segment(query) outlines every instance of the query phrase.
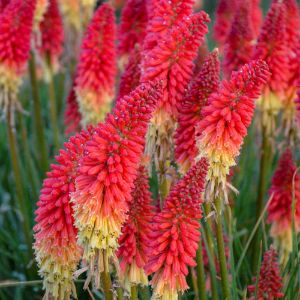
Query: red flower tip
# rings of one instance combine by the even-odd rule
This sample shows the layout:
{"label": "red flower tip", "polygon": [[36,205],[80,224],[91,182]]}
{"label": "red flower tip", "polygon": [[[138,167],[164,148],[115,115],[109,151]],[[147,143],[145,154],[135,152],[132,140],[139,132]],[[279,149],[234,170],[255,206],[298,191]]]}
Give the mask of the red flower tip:
{"label": "red flower tip", "polygon": [[218,50],[216,49],[207,56],[203,64],[197,74],[195,74],[186,95],[182,100],[179,106],[178,127],[175,134],[175,141],[176,145],[175,152],[175,157],[180,167],[181,172],[184,173],[189,169],[198,153],[198,150],[196,146],[195,133],[195,127],[202,118],[201,110],[207,103],[208,98],[212,92],[216,91],[219,84],[220,64],[218,56]]}
{"label": "red flower tip", "polygon": [[[279,272],[279,268],[277,260],[277,254],[274,248],[271,246],[270,250],[266,251],[264,255],[262,264],[261,266],[259,278],[257,290],[257,294],[256,299],[254,296],[250,298],[250,300],[259,299],[259,300],[268,299],[272,299],[283,298],[284,294],[279,290],[283,287],[283,282]],[[255,285],[252,285],[247,288],[251,293],[255,293]]]}
{"label": "red flower tip", "polygon": [[286,7],[282,2],[274,0],[266,16],[258,38],[257,44],[254,52],[254,59],[262,59],[266,61],[270,69],[271,75],[268,85],[271,91],[277,95],[277,97],[283,97],[283,93],[286,87],[288,76],[288,58],[286,28]]}
{"label": "red flower tip", "polygon": [[115,17],[113,9],[109,4],[105,3],[98,8],[93,17],[88,27],[83,40],[77,71],[76,82],[76,90],[83,125],[90,124],[96,124],[100,121],[102,121],[109,110],[114,96],[114,90],[116,71],[116,59],[115,38],[116,32]]}
{"label": "red flower tip", "polygon": [[161,106],[174,117],[176,117],[177,113],[176,107],[184,94],[190,79],[191,79],[194,65],[193,61],[196,57],[198,48],[203,41],[208,29],[206,23],[209,22],[209,16],[203,11],[185,18],[176,26],[174,26],[157,41],[157,46],[150,51],[144,52],[143,63],[142,67],[144,71],[142,77],[142,82],[152,80],[156,78],[160,78],[164,80],[164,94],[160,106]]}
{"label": "red flower tip", "polygon": [[57,2],[57,0],[50,0],[49,5],[45,14],[43,20],[40,25],[41,39],[41,45],[39,49],[39,53],[45,58],[43,59],[49,59],[52,66],[54,66],[58,63],[58,59],[62,52],[63,48],[62,49],[64,38],[63,25]]}
{"label": "red flower tip", "polygon": [[218,6],[216,10],[215,23],[213,29],[213,37],[218,44],[219,48],[222,50],[228,34],[230,30],[230,28],[234,14],[236,10],[236,0],[219,0],[219,2]]}
{"label": "red flower tip", "polygon": [[118,52],[119,56],[128,56],[131,51],[137,43],[141,47],[145,37],[148,18],[147,17],[147,1],[141,0],[127,0],[122,11],[121,18],[119,27],[118,36],[119,43],[118,48]]}
{"label": "red flower tip", "polygon": [[9,75],[20,76],[24,73],[29,56],[31,36],[32,31],[33,17],[35,6],[35,1],[27,0],[11,0],[7,5],[5,9],[0,16],[0,43],[2,46],[0,49],[0,67],[1,77],[9,77]]}
{"label": "red flower tip", "polygon": [[297,168],[294,159],[292,151],[288,148],[280,157],[277,168],[272,179],[272,184],[269,193],[271,200],[268,210],[268,222],[272,224],[271,230],[271,234],[285,251],[290,252],[292,248],[292,206],[293,184],[293,180],[294,178],[295,196],[296,201],[295,220],[296,230],[299,231],[300,227],[300,178],[299,173],[295,174]]}
{"label": "red flower tip", "polygon": [[224,71],[227,77],[229,77],[232,71],[236,71],[243,65],[249,62],[253,55],[255,34],[254,29],[252,16],[253,4],[252,0],[236,0],[236,9],[230,29],[227,37],[225,41],[224,50],[224,62],[223,60]]}
{"label": "red flower tip", "polygon": [[202,109],[203,118],[199,123],[196,130],[198,136],[197,141],[200,152],[200,156],[206,156],[211,166],[208,173],[208,177],[212,185],[211,188],[214,189],[216,183],[225,184],[226,176],[229,172],[230,167],[235,165],[235,158],[239,155],[239,151],[245,137],[253,116],[255,105],[255,101],[259,96],[270,75],[267,64],[261,60],[257,60],[245,65],[237,72],[233,72],[230,81],[223,80],[218,91],[209,97],[207,106]]}
{"label": "red flower tip", "polygon": [[[117,242],[121,231],[121,227],[125,220],[131,198],[131,192],[145,145],[145,136],[152,113],[161,94],[161,86],[155,83],[142,84],[116,104],[112,114],[108,115],[104,123],[100,123],[95,130],[93,137],[85,146],[85,155],[80,162],[76,184],[76,191],[73,195],[76,225],[79,231],[78,236],[79,244],[83,246],[84,250],[83,258],[87,261],[87,266],[94,262],[103,255],[108,257],[113,256],[118,245]],[[102,266],[100,260],[98,266],[100,271]],[[96,270],[90,270],[93,274]]]}
{"label": "red flower tip", "polygon": [[81,129],[80,122],[81,124],[81,113],[80,115],[75,89],[75,82],[73,82],[73,84],[70,90],[69,94],[67,98],[66,108],[64,116],[65,132],[66,135],[72,134],[80,131]]}
{"label": "red flower tip", "polygon": [[148,257],[146,251],[149,240],[150,224],[153,216],[154,208],[151,204],[151,194],[149,191],[150,187],[149,186],[147,174],[145,167],[141,166],[138,171],[138,175],[134,183],[134,188],[131,194],[132,198],[127,215],[127,220],[125,224],[122,228],[122,233],[119,239],[119,248],[117,254],[120,261],[121,272],[121,276],[125,282],[125,287],[130,290],[130,284],[139,284],[148,285],[148,280],[144,271],[144,267],[148,260]]}
{"label": "red flower tip", "polygon": [[62,298],[67,299],[71,295],[74,288],[72,278],[80,258],[81,251],[76,242],[77,229],[74,227],[73,210],[73,206],[70,201],[70,193],[74,192],[75,186],[76,169],[78,165],[78,160],[82,156],[84,145],[90,138],[90,132],[82,131],[81,133],[74,136],[64,145],[65,149],[60,151],[59,155],[55,158],[58,163],[51,165],[51,171],[47,173],[47,177],[44,181],[39,200],[37,204],[36,214],[35,239],[34,247],[37,261],[40,269],[39,272],[44,279],[44,287],[46,290],[46,295],[52,295],[55,299]]}
{"label": "red flower tip", "polygon": [[202,215],[201,206],[202,201],[201,194],[204,189],[205,179],[208,166],[206,159],[203,158],[189,170],[187,174],[174,186],[166,200],[162,211],[156,214],[152,222],[152,230],[149,243],[149,261],[146,266],[145,269],[148,274],[155,273],[151,283],[154,289],[152,298],[164,296],[165,299],[175,299],[178,292],[183,291],[188,288],[187,283],[185,278],[188,273],[188,266],[196,266],[195,257],[200,239],[200,220]]}
{"label": "red flower tip", "polygon": [[122,75],[121,78],[119,86],[119,93],[118,98],[116,102],[117,102],[126,95],[127,95],[133,90],[137,87],[140,81],[141,73],[141,65],[140,67],[141,59],[141,53],[140,49],[137,45],[130,53],[129,57],[128,62]]}

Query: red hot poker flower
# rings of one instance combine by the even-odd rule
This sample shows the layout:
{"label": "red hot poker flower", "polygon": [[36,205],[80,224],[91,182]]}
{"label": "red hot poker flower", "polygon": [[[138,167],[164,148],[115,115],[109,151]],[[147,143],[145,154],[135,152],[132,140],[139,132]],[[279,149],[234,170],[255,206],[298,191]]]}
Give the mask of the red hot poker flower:
{"label": "red hot poker flower", "polygon": [[187,174],[174,186],[166,200],[162,211],[156,214],[153,220],[151,238],[149,245],[149,261],[145,268],[148,274],[155,273],[151,283],[154,289],[152,298],[177,299],[177,293],[186,290],[188,286],[185,278],[188,274],[188,268],[196,265],[195,258],[200,238],[200,220],[202,216],[201,205],[202,200],[201,195],[204,189],[205,179],[208,165],[206,159],[203,158],[189,170]]}
{"label": "red hot poker flower", "polygon": [[73,82],[73,84],[70,90],[69,94],[67,98],[66,108],[64,116],[65,132],[66,136],[67,135],[74,133],[79,132],[81,128],[80,124],[81,122],[81,115],[79,111],[78,103],[76,97],[75,86],[75,82]]}
{"label": "red hot poker flower", "polygon": [[295,222],[297,233],[300,229],[300,177],[298,173],[294,176],[297,167],[296,166],[291,149],[288,148],[281,156],[278,163],[278,166],[272,178],[272,184],[269,193],[270,197],[272,197],[268,210],[268,222],[271,223],[271,234],[275,239],[279,246],[283,251],[283,255],[288,255],[292,248],[292,206],[293,184],[293,176],[294,178],[295,193],[296,205]]}
{"label": "red hot poker flower", "polygon": [[125,220],[131,198],[131,189],[136,178],[140,160],[144,149],[145,136],[151,115],[161,94],[159,84],[142,84],[129,95],[120,100],[115,107],[112,114],[108,115],[105,122],[98,125],[92,139],[86,144],[85,155],[81,161],[76,182],[76,191],[72,196],[75,206],[75,217],[79,243],[84,249],[83,258],[90,267],[90,273],[97,276],[103,267],[103,261],[114,255],[118,246],[117,242],[121,232],[121,227]]}
{"label": "red hot poker flower", "polygon": [[125,283],[126,289],[130,291],[131,284],[137,284],[148,285],[148,280],[144,271],[144,267],[148,260],[148,256],[146,252],[149,241],[150,225],[155,208],[151,204],[151,196],[147,173],[145,167],[141,166],[138,171],[138,175],[134,184],[134,189],[132,192],[132,198],[127,215],[127,220],[122,228],[122,234],[119,239],[119,248],[117,254],[120,262],[121,272],[121,277]]}
{"label": "red hot poker flower", "polygon": [[119,43],[118,48],[118,54],[121,58],[125,55],[126,61],[129,54],[137,43],[141,47],[145,37],[148,18],[147,15],[147,1],[141,0],[128,0],[122,10],[121,18],[119,27],[118,36]]}
{"label": "red hot poker flower", "polygon": [[[258,299],[259,300],[269,299],[270,300],[274,299],[283,298],[284,294],[280,290],[283,285],[283,281],[279,273],[279,268],[277,260],[277,254],[274,248],[271,246],[270,250],[266,251],[264,255],[263,261],[261,266],[258,284],[257,295],[256,297],[251,297],[250,300]],[[255,285],[248,286],[248,288],[251,293],[255,293]]]}
{"label": "red hot poker flower", "polygon": [[43,20],[40,25],[41,39],[41,45],[39,48],[39,53],[45,60],[48,63],[53,67],[57,66],[59,57],[61,55],[63,48],[62,49],[64,38],[64,34],[63,27],[62,18],[59,11],[57,0],[50,0],[46,13]]}
{"label": "red hot poker flower", "polygon": [[30,45],[33,21],[33,15],[35,7],[35,1],[27,0],[11,0],[0,15],[0,111],[14,111],[15,108],[21,110],[21,106],[17,101],[16,96],[21,81],[21,77],[24,73],[26,69],[26,64],[29,57]]}
{"label": "red hot poker flower", "polygon": [[232,71],[236,71],[243,65],[249,62],[253,55],[255,34],[252,19],[252,0],[236,0],[236,4],[237,8],[234,15],[231,27],[228,34],[224,47],[224,62],[223,60],[224,72],[228,78],[230,76]]}
{"label": "red hot poker flower", "polygon": [[257,60],[245,65],[237,72],[233,72],[230,81],[223,80],[218,91],[212,94],[208,100],[208,104],[202,110],[203,119],[199,123],[197,127],[197,132],[198,136],[197,141],[201,156],[207,157],[210,165],[208,176],[211,186],[211,192],[220,184],[224,186],[230,167],[235,165],[235,158],[239,155],[239,151],[244,138],[247,134],[247,129],[252,121],[255,105],[255,101],[259,96],[263,87],[266,83],[269,77],[269,72],[267,64],[261,60]]}
{"label": "red hot poker flower", "polygon": [[177,116],[176,105],[181,99],[184,93],[193,71],[193,61],[197,55],[198,48],[203,41],[204,36],[207,32],[207,27],[206,23],[209,22],[209,16],[203,11],[189,17],[185,18],[179,25],[172,28],[159,40],[157,46],[151,51],[144,54],[142,67],[144,72],[141,80],[144,81],[152,80],[156,78],[164,79],[164,95],[161,104],[167,112],[171,112],[173,116]]}
{"label": "red hot poker flower", "polygon": [[219,84],[220,64],[218,56],[218,50],[215,50],[207,56],[199,71],[195,76],[190,86],[186,95],[182,100],[179,106],[178,127],[175,134],[175,140],[176,144],[175,153],[175,157],[180,167],[181,173],[186,173],[186,172],[194,162],[194,160],[198,153],[198,150],[196,146],[195,133],[195,128],[199,121],[201,120],[202,116],[201,110],[207,103],[208,98],[212,92],[216,91]]}
{"label": "red hot poker flower", "polygon": [[82,156],[84,145],[90,138],[90,133],[83,131],[81,133],[74,136],[65,144],[65,149],[60,151],[60,154],[56,158],[57,164],[51,165],[51,169],[43,183],[39,200],[37,204],[38,207],[36,212],[35,241],[34,247],[37,261],[40,269],[39,272],[44,279],[44,287],[46,290],[46,297],[51,296],[55,299],[70,299],[71,294],[77,295],[72,279],[81,255],[81,251],[76,242],[77,229],[74,227],[73,210],[73,206],[70,201],[70,193],[74,192],[75,188],[75,184],[76,170],[79,158]]}
{"label": "red hot poker flower", "polygon": [[116,29],[114,12],[112,8],[109,4],[105,3],[96,11],[88,27],[81,47],[81,51],[77,70],[76,83],[76,92],[78,99],[79,106],[82,117],[82,125],[91,124],[96,124],[103,120],[106,114],[109,110],[114,96],[114,91],[116,71],[116,58],[115,39]]}
{"label": "red hot poker flower", "polygon": [[236,10],[236,5],[235,0],[219,0],[219,3],[216,12],[215,23],[213,29],[213,36],[215,40],[218,44],[218,46],[221,50],[222,51],[223,50],[223,46],[224,44],[230,29],[233,17]]}
{"label": "red hot poker flower", "polygon": [[[266,61],[270,69],[271,75],[268,85],[268,90],[278,98],[282,98],[284,95],[283,93],[286,87],[288,76],[288,56],[286,34],[286,10],[285,5],[281,2],[274,0],[268,12],[261,30],[255,50],[254,59],[262,59]],[[277,106],[275,98],[273,105]]]}

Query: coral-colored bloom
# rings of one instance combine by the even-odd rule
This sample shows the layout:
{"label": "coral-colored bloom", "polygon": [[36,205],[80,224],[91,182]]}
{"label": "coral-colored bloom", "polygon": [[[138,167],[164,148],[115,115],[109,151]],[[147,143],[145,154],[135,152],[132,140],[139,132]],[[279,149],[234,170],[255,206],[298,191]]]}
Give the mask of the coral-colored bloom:
{"label": "coral-colored bloom", "polygon": [[201,205],[202,200],[201,193],[204,188],[205,179],[208,165],[206,159],[203,158],[189,170],[187,174],[174,186],[166,200],[162,211],[156,214],[153,220],[151,238],[149,245],[149,261],[146,266],[145,269],[148,274],[155,273],[151,283],[153,287],[153,298],[158,299],[177,299],[177,293],[186,290],[188,286],[185,278],[188,274],[188,267],[192,267],[196,265],[195,258],[200,238],[200,220],[202,216]]}
{"label": "coral-colored bloom", "polygon": [[48,8],[44,16],[44,18],[40,25],[41,39],[41,45],[39,48],[39,52],[42,57],[51,64],[52,68],[53,67],[57,66],[59,57],[61,55],[63,48],[62,49],[64,39],[64,35],[62,19],[58,7],[57,0],[50,0]]}
{"label": "coral-colored bloom", "polygon": [[247,133],[247,129],[252,121],[255,105],[255,101],[259,96],[263,87],[266,83],[269,77],[269,72],[267,64],[260,60],[256,61],[252,61],[244,66],[237,72],[233,72],[230,81],[223,80],[218,91],[212,94],[208,100],[208,105],[202,109],[203,118],[199,123],[197,127],[198,140],[197,141],[201,156],[207,157],[210,164],[210,168],[208,174],[208,178],[212,183],[211,187],[213,192],[215,185],[220,183],[224,185],[231,166],[235,166],[235,159],[239,154],[240,148]]}
{"label": "coral-colored bloom", "polygon": [[[257,300],[262,300],[266,299],[271,300],[285,297],[284,295],[280,290],[283,285],[283,281],[280,275],[279,266],[277,260],[277,254],[274,248],[271,246],[270,250],[266,251],[264,255],[263,260],[260,271],[257,290],[257,297],[251,297],[250,300],[259,299]],[[247,288],[253,295],[255,292],[255,285],[252,285]]]}
{"label": "coral-colored bloom", "polygon": [[117,253],[120,263],[121,273],[121,277],[125,284],[126,289],[130,291],[131,284],[137,284],[148,285],[148,280],[144,271],[144,267],[148,260],[148,256],[146,252],[149,241],[150,223],[153,216],[154,208],[151,204],[152,201],[148,179],[145,167],[141,166],[139,169],[138,174],[134,184],[134,189],[132,192],[132,198],[127,215],[127,220],[125,224],[122,228],[122,234],[119,239],[119,248]]}
{"label": "coral-colored bloom", "polygon": [[[286,27],[286,10],[285,5],[281,2],[274,0],[268,12],[263,24],[254,53],[254,59],[262,59],[266,61],[270,69],[271,75],[266,93],[274,94],[278,98],[283,99],[288,77],[288,59]],[[274,103],[269,105],[276,107],[276,99],[272,99]]]}
{"label": "coral-colored bloom", "polygon": [[207,32],[207,27],[206,23],[209,22],[209,16],[203,11],[189,17],[185,18],[178,25],[173,27],[162,36],[157,42],[157,46],[150,51],[145,53],[143,60],[143,75],[141,80],[144,81],[152,80],[156,78],[164,79],[164,94],[160,106],[163,106],[165,110],[175,116],[177,115],[176,107],[184,94],[189,81],[191,78],[193,70],[193,61],[197,55],[197,51],[200,44],[203,42],[204,36]]}
{"label": "coral-colored bloom", "polygon": [[146,1],[142,0],[128,0],[122,10],[121,18],[118,33],[118,38],[119,42],[118,49],[118,54],[122,60],[127,60],[128,55],[134,48],[137,43],[141,47],[145,37],[148,18],[147,17],[147,5]]}
{"label": "coral-colored bloom", "polygon": [[223,60],[224,72],[228,78],[230,76],[232,71],[236,71],[243,65],[249,62],[253,55],[255,34],[252,19],[252,0],[236,0],[236,10],[233,19],[232,24],[227,37],[225,41],[224,50],[224,62]]}
{"label": "coral-colored bloom", "polygon": [[82,123],[84,126],[88,124],[96,124],[104,119],[106,113],[110,111],[111,104],[114,97],[114,91],[116,71],[116,54],[115,41],[116,29],[114,12],[112,8],[109,4],[103,4],[95,13],[87,29],[82,45],[77,71],[76,82],[76,92],[78,99],[79,106],[82,117]]}
{"label": "coral-colored bloom", "polygon": [[75,87],[75,83],[73,81],[73,84],[70,90],[69,94],[67,98],[66,108],[64,116],[65,132],[66,136],[67,135],[74,133],[79,132],[81,128],[80,124],[81,122],[81,114],[80,114],[78,105],[76,97]]}
{"label": "coral-colored bloom", "polygon": [[144,51],[149,51],[153,49],[157,44],[160,39],[173,27],[177,27],[181,21],[185,18],[191,15],[193,10],[194,0],[174,0],[166,1],[154,0],[148,2],[148,18],[147,33],[146,38],[144,44]]}
{"label": "coral-colored bloom", "polygon": [[121,78],[119,86],[119,92],[117,100],[117,102],[126,95],[127,95],[133,90],[137,87],[140,81],[141,73],[141,65],[140,67],[141,59],[141,54],[140,49],[139,47],[135,47],[130,53],[129,57],[128,62],[122,75]]}
{"label": "coral-colored bloom", "polygon": [[292,248],[292,206],[293,184],[293,177],[295,174],[294,181],[296,206],[295,204],[295,222],[297,233],[300,229],[300,175],[295,173],[297,168],[293,157],[292,151],[288,148],[281,156],[276,170],[272,179],[272,185],[269,192],[270,197],[272,197],[268,210],[268,222],[272,224],[271,229],[271,234],[275,239],[279,247],[284,251],[283,255],[288,254]]}
{"label": "coral-colored bloom", "polygon": [[198,73],[194,77],[186,94],[179,106],[178,127],[175,136],[176,147],[175,150],[175,157],[180,167],[181,173],[185,173],[194,162],[195,157],[197,156],[198,150],[196,146],[195,133],[195,127],[202,118],[201,110],[207,103],[208,98],[212,92],[217,90],[219,83],[220,63],[218,57],[218,51],[215,50],[207,56]]}
{"label": "coral-colored bloom", "polygon": [[[83,246],[84,251],[83,258],[89,267],[92,275],[103,267],[102,259],[107,259],[113,255],[118,246],[117,242],[121,231],[121,227],[125,220],[131,198],[131,189],[136,178],[139,165],[144,148],[146,132],[151,115],[161,94],[159,84],[142,84],[129,95],[120,100],[115,107],[112,114],[108,115],[105,122],[98,125],[92,139],[86,144],[85,155],[81,161],[76,182],[76,191],[72,196],[74,204],[75,216],[75,224],[79,231],[78,236],[79,244]],[[93,270],[94,265],[98,270]]]}
{"label": "coral-colored bloom", "polygon": [[219,3],[217,8],[216,11],[215,23],[213,29],[213,36],[214,40],[218,43],[218,47],[222,50],[228,34],[229,33],[233,17],[236,10],[236,5],[235,0],[219,0]]}
{"label": "coral-colored bloom", "polygon": [[82,156],[84,145],[90,137],[90,133],[82,131],[81,133],[74,136],[65,144],[65,149],[60,151],[60,154],[56,158],[57,164],[51,165],[51,169],[43,183],[39,200],[37,204],[38,207],[36,211],[35,242],[34,247],[37,261],[40,269],[39,272],[44,279],[44,286],[47,296],[51,296],[55,299],[70,299],[70,294],[77,294],[72,279],[81,255],[81,250],[76,242],[77,229],[74,227],[73,210],[70,200],[70,193],[75,190],[75,184],[76,170],[79,158]]}
{"label": "coral-colored bloom", "polygon": [[0,111],[14,111],[15,108],[21,109],[20,105],[17,101],[16,96],[21,81],[21,77],[24,73],[26,69],[26,64],[29,57],[30,45],[33,21],[33,15],[35,7],[35,1],[27,0],[11,0],[0,16]]}

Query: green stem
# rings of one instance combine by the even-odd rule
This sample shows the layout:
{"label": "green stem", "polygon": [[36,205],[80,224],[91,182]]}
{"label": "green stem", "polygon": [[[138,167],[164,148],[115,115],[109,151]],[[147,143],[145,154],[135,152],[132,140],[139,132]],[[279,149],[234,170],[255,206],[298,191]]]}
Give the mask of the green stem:
{"label": "green stem", "polygon": [[[267,179],[269,163],[270,163],[270,145],[268,139],[267,132],[266,134],[266,129],[263,125],[262,130],[262,144],[260,164],[260,169],[258,186],[258,190],[256,202],[256,223],[260,216],[263,209],[264,201],[264,197],[266,190]],[[261,240],[261,231],[259,227],[254,238],[253,244],[252,263],[252,269],[254,272],[257,268],[258,257]]]}
{"label": "green stem", "polygon": [[102,272],[102,279],[104,292],[105,298],[105,300],[113,300],[113,294],[111,289],[112,285],[110,276],[109,272],[108,272],[104,270],[104,272]]}
{"label": "green stem", "polygon": [[31,235],[30,224],[28,214],[26,207],[25,196],[25,192],[22,181],[21,172],[21,168],[19,159],[18,154],[18,147],[16,137],[16,131],[13,122],[13,113],[9,108],[6,114],[7,131],[9,147],[11,159],[15,182],[18,204],[22,215],[21,219],[22,227],[24,233],[25,241],[27,245],[28,249],[28,253],[30,260],[32,257],[32,240]]}
{"label": "green stem", "polygon": [[138,300],[137,286],[136,285],[132,285],[131,288],[131,295],[130,299],[133,300]]}
{"label": "green stem", "polygon": [[44,123],[42,117],[42,113],[40,96],[38,88],[36,72],[35,56],[33,52],[31,54],[31,58],[29,62],[29,68],[31,85],[33,101],[34,119],[34,126],[35,128],[37,141],[40,165],[44,174],[48,168],[48,155],[47,151],[46,140],[44,132]]}
{"label": "green stem", "polygon": [[150,294],[148,286],[143,286],[145,287],[139,286],[139,295],[141,300],[146,300],[150,299]]}
{"label": "green stem", "polygon": [[227,265],[225,251],[223,232],[222,219],[222,204],[221,199],[218,195],[215,200],[216,214],[216,233],[217,239],[218,255],[220,267],[221,275],[221,279],[223,295],[223,299],[227,299],[227,300],[231,299],[229,285],[229,283]]}
{"label": "green stem", "polygon": [[49,75],[48,91],[49,93],[50,114],[51,124],[53,132],[53,140],[54,144],[55,152],[57,152],[59,148],[59,131],[58,126],[57,111],[57,107],[55,91],[54,82],[54,78],[53,73],[52,66],[49,56],[47,62],[48,63]]}
{"label": "green stem", "polygon": [[121,287],[117,287],[116,289],[117,293],[117,299],[119,300],[123,300],[124,298],[123,289]]}
{"label": "green stem", "polygon": [[205,300],[206,298],[206,290],[205,279],[204,266],[203,257],[202,240],[200,240],[198,249],[196,254],[197,268],[196,266],[197,276],[197,282],[199,297],[200,300]]}
{"label": "green stem", "polygon": [[[214,245],[212,233],[212,227],[210,214],[211,212],[211,204],[205,201],[204,205],[204,209],[206,217],[206,222],[204,227],[205,229],[205,234],[207,241],[207,250],[211,258],[213,263],[215,262]],[[211,296],[212,300],[217,300],[218,298],[217,284],[216,281],[215,271],[213,268],[213,264],[209,264],[210,269],[210,273],[211,289]]]}
{"label": "green stem", "polygon": [[38,183],[37,179],[39,178],[36,172],[36,170],[33,163],[28,142],[28,134],[25,122],[24,121],[23,116],[20,116],[21,134],[22,141],[22,145],[24,150],[25,164],[27,172],[28,178],[31,188],[31,192],[34,199],[38,199]]}

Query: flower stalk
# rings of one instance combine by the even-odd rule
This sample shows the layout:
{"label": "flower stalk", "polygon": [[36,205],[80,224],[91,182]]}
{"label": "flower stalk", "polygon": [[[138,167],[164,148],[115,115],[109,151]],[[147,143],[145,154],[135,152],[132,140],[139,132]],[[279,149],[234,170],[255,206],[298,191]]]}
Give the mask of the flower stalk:
{"label": "flower stalk", "polygon": [[222,219],[222,201],[220,197],[216,197],[214,202],[216,210],[216,217],[215,221],[216,225],[216,230],[217,244],[219,261],[221,274],[221,279],[223,295],[223,298],[228,300],[231,299],[229,286],[229,282],[227,266],[225,251],[223,232]]}
{"label": "flower stalk", "polygon": [[36,68],[35,55],[32,51],[31,56],[29,63],[29,69],[31,86],[33,101],[34,118],[36,134],[39,155],[39,159],[42,172],[45,173],[48,168],[48,155],[47,151],[46,140],[44,130],[44,124],[42,116],[41,101],[37,81]]}

